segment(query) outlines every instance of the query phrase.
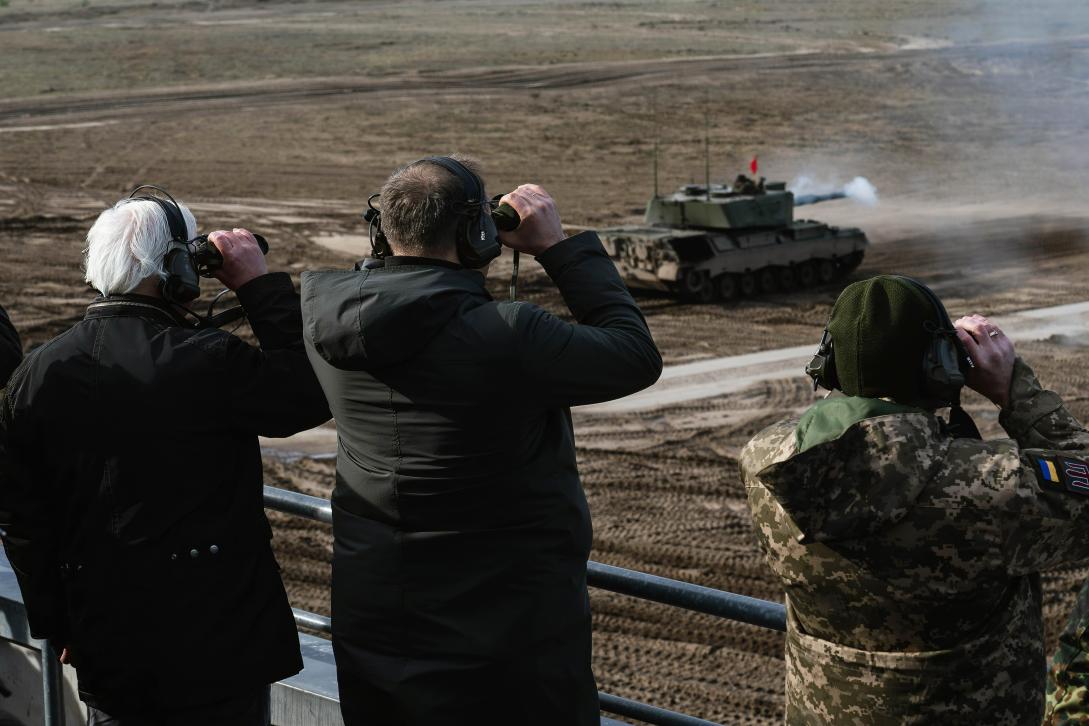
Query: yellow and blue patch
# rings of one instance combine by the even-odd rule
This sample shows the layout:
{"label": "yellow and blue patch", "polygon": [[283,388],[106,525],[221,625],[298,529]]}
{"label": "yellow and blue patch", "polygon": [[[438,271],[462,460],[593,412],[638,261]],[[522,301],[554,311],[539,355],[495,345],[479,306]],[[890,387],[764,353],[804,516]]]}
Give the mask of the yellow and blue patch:
{"label": "yellow and blue patch", "polygon": [[1043,458],[1039,458],[1037,462],[1041,470],[1042,475],[1045,481],[1054,483],[1057,482],[1061,482],[1055,465],[1052,461]]}
{"label": "yellow and blue patch", "polygon": [[1035,463],[1037,477],[1043,488],[1089,496],[1089,463],[1082,460],[1060,456],[1038,455],[1030,455],[1030,459]]}

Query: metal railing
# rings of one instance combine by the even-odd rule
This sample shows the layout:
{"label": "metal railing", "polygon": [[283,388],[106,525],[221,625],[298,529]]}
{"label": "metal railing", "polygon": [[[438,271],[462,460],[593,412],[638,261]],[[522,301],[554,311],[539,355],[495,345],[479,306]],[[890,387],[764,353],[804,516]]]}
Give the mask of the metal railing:
{"label": "metal railing", "polygon": [[[785,607],[781,604],[636,571],[590,561],[588,565],[587,579],[590,586],[671,606],[781,631],[786,629]],[[599,698],[602,711],[637,719],[659,726],[718,726],[712,722],[599,691]],[[331,502],[322,498],[265,486],[264,499],[267,508],[327,523],[332,523]],[[293,608],[296,624],[320,632],[331,633],[332,626],[330,618]]]}
{"label": "metal railing", "polygon": [[62,667],[54,651],[51,641],[44,639],[41,643],[41,666],[43,693],[43,716],[44,726],[64,726],[63,680]]}

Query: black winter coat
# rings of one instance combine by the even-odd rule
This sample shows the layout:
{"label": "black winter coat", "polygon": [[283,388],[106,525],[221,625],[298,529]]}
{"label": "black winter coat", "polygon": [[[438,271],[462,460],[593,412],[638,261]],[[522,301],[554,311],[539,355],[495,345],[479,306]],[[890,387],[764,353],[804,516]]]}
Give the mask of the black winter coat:
{"label": "black winter coat", "polygon": [[[588,621],[586,566],[592,539],[590,516],[577,469],[570,406],[614,399],[651,385],[661,373],[661,358],[641,314],[593,232],[566,239],[536,258],[555,282],[579,325],[565,322],[533,304],[492,300],[479,272],[438,260],[394,256],[372,270],[303,273],[302,288],[306,346],[337,423],[339,439],[334,508],[334,636],[352,639],[368,651],[424,659],[449,655],[501,660],[525,656],[526,650]],[[347,564],[339,577],[338,560]]]}
{"label": "black winter coat", "polygon": [[5,310],[0,307],[0,389],[4,388],[9,377],[22,360],[22,348],[20,338]]}
{"label": "black winter coat", "polygon": [[210,703],[294,674],[301,669],[297,632],[270,545],[271,532],[262,503],[262,463],[257,435],[286,436],[328,420],[328,408],[303,351],[298,297],[287,274],[275,273],[256,278],[237,291],[262,349],[218,329],[194,330],[158,299],[132,295],[100,299],[91,304],[83,321],[30,354],[11,379],[3,412],[12,471],[0,490],[0,526],[6,531],[5,548],[20,582],[33,634],[72,649],[83,700],[112,714]]}

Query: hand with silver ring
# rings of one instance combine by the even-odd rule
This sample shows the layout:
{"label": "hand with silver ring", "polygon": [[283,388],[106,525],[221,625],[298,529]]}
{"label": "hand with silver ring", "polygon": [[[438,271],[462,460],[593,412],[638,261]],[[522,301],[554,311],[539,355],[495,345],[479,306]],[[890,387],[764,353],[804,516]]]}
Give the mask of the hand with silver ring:
{"label": "hand with silver ring", "polygon": [[1014,363],[1016,356],[1012,341],[996,326],[982,315],[973,315],[960,318],[954,324],[958,337],[976,366],[966,374],[968,387],[980,393],[997,405],[1004,408],[1008,403]]}

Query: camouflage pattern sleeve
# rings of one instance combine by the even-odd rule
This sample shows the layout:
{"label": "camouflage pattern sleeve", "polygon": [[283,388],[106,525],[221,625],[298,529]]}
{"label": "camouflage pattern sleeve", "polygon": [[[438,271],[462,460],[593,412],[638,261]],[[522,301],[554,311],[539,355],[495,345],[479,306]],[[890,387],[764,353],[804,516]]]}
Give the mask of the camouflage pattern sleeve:
{"label": "camouflage pattern sleeve", "polygon": [[994,513],[1004,563],[1009,575],[1024,575],[1060,565],[1078,563],[1089,558],[1089,434],[1077,419],[1070,414],[1055,392],[1042,389],[1031,368],[1018,357],[1015,367],[1009,406],[1001,412],[1000,421],[1016,442],[1005,440],[974,443],[974,449],[958,441],[950,450],[950,466],[962,471],[954,473],[954,479],[982,475],[983,485],[977,491],[977,496],[991,499],[983,505]]}
{"label": "camouflage pattern sleeve", "polygon": [[1001,411],[999,420],[1007,432],[1023,448],[1051,449],[1081,452],[1082,456],[1089,455],[1089,434],[1081,423],[1067,411],[1060,397],[1052,391],[1043,389],[1030,366],[1018,357],[1015,363],[1008,407]]}
{"label": "camouflage pattern sleeve", "polygon": [[773,463],[787,459],[795,452],[795,433],[798,423],[797,418],[778,422],[760,432],[745,445],[738,459],[743,482],[749,483],[754,480],[757,473]]}
{"label": "camouflage pattern sleeve", "polygon": [[1080,592],[1065,629],[1060,636],[1058,648],[1051,661],[1048,673],[1046,692],[1046,710],[1043,722],[1044,726],[1065,726],[1071,724],[1089,724],[1089,656],[1087,649],[1089,642],[1089,582],[1085,582]]}

